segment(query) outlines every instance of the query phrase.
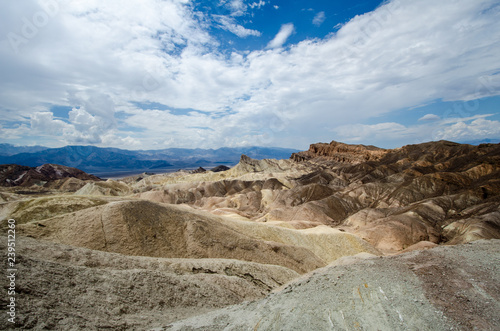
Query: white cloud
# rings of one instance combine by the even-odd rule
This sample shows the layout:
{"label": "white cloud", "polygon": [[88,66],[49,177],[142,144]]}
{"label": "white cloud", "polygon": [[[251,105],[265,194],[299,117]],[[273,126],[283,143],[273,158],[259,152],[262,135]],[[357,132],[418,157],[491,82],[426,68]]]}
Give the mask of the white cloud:
{"label": "white cloud", "polygon": [[427,114],[417,120],[420,121],[435,121],[440,120],[440,117],[438,115],[432,114]]}
{"label": "white cloud", "polygon": [[407,141],[410,139],[416,139],[414,130],[401,124],[393,122],[388,122],[384,123],[380,123],[372,125],[355,124],[340,126],[332,130],[336,139],[343,142],[354,143],[360,143],[367,142],[370,144],[382,146],[386,142],[398,139],[403,139]]}
{"label": "white cloud", "polygon": [[244,15],[247,9],[247,5],[245,4],[243,0],[230,0],[228,4],[227,2],[227,6],[232,12],[231,14],[234,16],[239,16]]}
{"label": "white cloud", "polygon": [[[447,101],[468,100],[500,94],[500,67],[497,59],[500,52],[500,22],[496,0],[407,0],[389,1],[372,12],[354,18],[335,33],[323,39],[306,40],[286,48],[281,48],[293,32],[293,24],[285,24],[266,49],[228,54],[210,33],[214,19],[192,11],[191,2],[178,0],[82,1],[58,0],[58,9],[36,33],[20,45],[17,55],[7,39],[0,40],[0,114],[6,123],[30,126],[35,131],[50,135],[49,127],[62,134],[53,137],[53,143],[86,139],[112,145],[112,136],[119,143],[128,137],[148,148],[173,142],[196,147],[203,140],[208,147],[245,143],[277,145],[302,148],[313,142],[335,139],[331,129],[351,125],[395,110],[414,107],[440,99]],[[23,17],[30,18],[41,9],[42,1],[28,0],[9,3],[0,2],[0,36],[11,32],[23,37]],[[182,117],[163,111],[142,110],[131,106],[131,102],[163,104],[168,108],[197,109],[206,113]],[[48,114],[51,104],[79,109],[64,121]],[[258,33],[227,19],[226,29],[242,36]],[[235,16],[248,9],[243,1],[224,1]],[[441,121],[428,122],[421,119],[420,126],[408,127],[432,135],[434,128],[427,130]],[[385,128],[395,137],[409,138],[397,123]],[[370,135],[362,132],[382,132],[381,127],[364,127],[358,136],[371,140]],[[27,136],[26,144],[32,143],[35,138]],[[83,127],[95,128],[87,135]],[[469,126],[477,119],[463,122]]]}
{"label": "white cloud", "polygon": [[[4,140],[5,141],[16,141],[21,140],[27,136],[33,134],[33,130],[27,125],[26,124],[18,125],[14,126],[16,127],[3,127],[0,123],[0,139]],[[25,143],[21,143],[22,146]]]}
{"label": "white cloud", "polygon": [[469,124],[463,121],[459,122],[447,127],[440,130],[436,133],[436,137],[440,139],[458,141],[477,140],[487,138],[496,138],[500,137],[500,121],[495,121],[487,120],[483,118],[479,118],[469,123]]}
{"label": "white cloud", "polygon": [[62,137],[66,143],[81,143],[96,144],[101,143],[100,133],[95,124],[95,118],[94,118],[83,110],[75,109],[70,113],[70,123],[68,123],[58,119],[54,119],[52,112],[37,112],[31,115],[31,128],[37,135],[46,136],[57,135]]}
{"label": "white cloud", "polygon": [[294,26],[291,22],[287,24],[283,24],[280,29],[279,31],[273,39],[268,43],[267,48],[278,48],[283,46],[283,45],[290,36],[294,31]]}
{"label": "white cloud", "polygon": [[235,19],[232,17],[224,16],[220,15],[216,15],[215,14],[214,19],[221,24],[221,26],[223,29],[233,33],[239,37],[244,38],[250,36],[260,36],[261,34],[262,33],[256,30],[248,29],[236,23]]}
{"label": "white cloud", "polygon": [[258,2],[254,2],[248,5],[253,9],[254,8],[260,9],[262,6],[266,5],[266,1],[261,0]]}
{"label": "white cloud", "polygon": [[423,124],[407,125],[391,122],[380,123],[371,125],[357,124],[346,125],[335,127],[332,131],[337,140],[352,143],[360,143],[367,142],[378,146],[391,147],[399,147],[405,144],[411,144],[431,141],[444,140],[448,140],[458,142],[463,142],[479,140],[487,138],[496,138],[500,137],[500,121],[487,120],[484,118],[493,115],[490,114],[467,117],[449,118],[429,121]]}
{"label": "white cloud", "polygon": [[322,11],[318,13],[317,13],[313,19],[312,23],[317,26],[319,26],[324,22],[326,18],[325,13],[326,12]]}
{"label": "white cloud", "polygon": [[67,121],[55,118],[53,113],[49,111],[42,111],[31,114],[30,119],[30,125],[32,132],[36,135],[44,137],[57,136],[66,144],[82,143],[85,144],[101,144],[105,141],[117,143],[120,138],[116,136],[116,132],[114,120],[110,121],[108,118],[98,115],[92,115],[83,107],[79,108],[74,108],[69,112]]}
{"label": "white cloud", "polygon": [[31,127],[34,131],[53,134],[58,134],[62,132],[67,125],[65,122],[53,118],[53,112],[35,112],[31,117]]}

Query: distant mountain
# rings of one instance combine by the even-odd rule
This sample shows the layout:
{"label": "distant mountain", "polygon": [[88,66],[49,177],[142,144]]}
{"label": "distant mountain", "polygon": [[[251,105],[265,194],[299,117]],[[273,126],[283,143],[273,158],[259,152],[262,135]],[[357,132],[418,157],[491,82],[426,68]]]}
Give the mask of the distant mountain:
{"label": "distant mountain", "polygon": [[101,148],[93,146],[68,146],[60,148],[50,148],[39,152],[31,153],[24,153],[8,156],[0,156],[0,163],[5,164],[16,164],[25,166],[36,167],[45,163],[57,164],[80,169],[86,172],[95,172],[112,170],[147,169],[169,167],[173,165],[163,160],[159,160],[143,159],[134,152],[109,148]]}
{"label": "distant mountain", "polygon": [[238,163],[241,155],[244,154],[256,159],[284,159],[289,158],[292,153],[297,152],[297,150],[284,148],[272,147],[243,147],[231,148],[225,147],[217,149],[191,149],[173,148],[158,150],[137,151],[143,158],[148,158],[168,160],[170,162],[183,164],[183,162],[192,166],[201,164],[206,162],[210,163],[234,165]]}
{"label": "distant mountain", "polygon": [[4,144],[0,144],[0,155],[4,156],[8,156],[17,154],[22,153],[32,153],[42,151],[48,149],[47,147],[41,146],[18,146],[2,143]]}
{"label": "distant mountain", "polygon": [[[297,150],[282,148],[260,147],[224,148],[214,149],[188,149],[174,148],[159,150],[143,150],[135,151],[113,148],[103,148],[92,146],[67,146],[60,148],[43,148],[43,150],[32,152],[25,152],[25,148],[9,145],[6,152],[0,153],[0,164],[16,164],[24,166],[36,167],[46,163],[57,164],[77,168],[89,173],[97,174],[119,172],[163,171],[176,170],[182,168],[214,167],[222,164],[231,166],[237,164],[242,153],[256,159],[274,158],[281,159],[289,158],[292,153],[297,152]],[[20,152],[16,153],[16,147]]]}

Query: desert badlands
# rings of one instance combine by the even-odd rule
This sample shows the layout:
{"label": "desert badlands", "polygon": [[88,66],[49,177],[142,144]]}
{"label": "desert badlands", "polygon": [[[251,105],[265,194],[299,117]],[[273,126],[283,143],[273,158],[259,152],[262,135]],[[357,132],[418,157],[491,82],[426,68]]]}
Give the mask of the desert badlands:
{"label": "desert badlands", "polygon": [[[7,295],[11,282],[4,276],[0,329],[69,330],[495,330],[500,330],[500,144],[469,145],[440,141],[387,150],[371,146],[349,145],[337,142],[313,144],[308,151],[296,153],[283,160],[256,160],[243,155],[237,165],[226,171],[182,171],[165,174],[144,174],[116,180],[102,180],[73,168],[49,164],[34,168],[11,165],[0,165],[0,212],[2,223],[1,249],[7,262],[11,241],[15,244],[15,295]],[[9,319],[11,297],[15,300],[14,324]],[[9,235],[15,227],[15,242]]]}

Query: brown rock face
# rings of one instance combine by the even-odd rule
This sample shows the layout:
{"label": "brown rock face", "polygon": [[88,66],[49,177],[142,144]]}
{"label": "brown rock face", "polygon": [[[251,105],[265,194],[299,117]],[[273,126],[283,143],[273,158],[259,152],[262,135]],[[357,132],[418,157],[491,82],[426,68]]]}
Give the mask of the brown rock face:
{"label": "brown rock face", "polygon": [[235,214],[258,222],[284,222],[296,228],[307,228],[323,225],[342,228],[359,236],[384,251],[393,252],[402,250],[421,241],[456,244],[484,238],[500,238],[500,146],[492,144],[476,146],[440,141],[387,150],[369,146],[351,145],[334,142],[327,144],[315,144],[307,151],[294,154],[291,160],[255,160],[243,155],[240,163],[228,172],[232,177],[216,180],[203,180],[164,185],[140,194],[141,198],[167,203],[186,204],[219,214]]}
{"label": "brown rock face", "polygon": [[303,161],[313,159],[319,157],[332,161],[344,163],[356,164],[368,161],[377,160],[381,158],[385,154],[386,150],[374,146],[356,145],[351,145],[333,141],[330,143],[321,143],[311,144],[308,151],[301,152],[292,154],[291,159],[295,161]]}
{"label": "brown rock face", "polygon": [[321,167],[312,175],[298,179],[303,182],[319,181],[328,182],[331,187],[335,181],[339,189],[333,194],[344,201],[355,200],[357,204],[352,203],[344,210],[349,216],[339,221],[380,249],[392,251],[403,249],[420,241],[447,242],[455,244],[483,238],[499,238],[500,228],[500,144],[486,144],[475,146],[444,141],[410,145],[391,150],[383,150],[365,146],[340,144],[336,142],[312,145],[308,151],[299,153],[291,158],[302,163],[311,163]]}
{"label": "brown rock face", "polygon": [[46,183],[67,178],[76,178],[82,180],[101,180],[97,177],[86,173],[78,169],[54,164],[45,164],[35,168],[10,164],[8,165],[0,165],[0,186],[5,186],[9,187],[16,186],[22,186],[26,187],[34,185],[45,185]]}

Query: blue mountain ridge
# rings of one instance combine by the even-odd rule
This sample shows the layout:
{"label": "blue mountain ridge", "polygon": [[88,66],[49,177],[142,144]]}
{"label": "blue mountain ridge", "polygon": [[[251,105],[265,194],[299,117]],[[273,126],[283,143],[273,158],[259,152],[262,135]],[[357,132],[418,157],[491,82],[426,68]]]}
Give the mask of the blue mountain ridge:
{"label": "blue mountain ridge", "polygon": [[47,147],[41,146],[15,146],[11,144],[4,143],[0,143],[0,156],[8,156],[17,154],[22,153],[31,153],[40,151],[48,149]]}
{"label": "blue mountain ridge", "polygon": [[[273,147],[244,147],[230,148],[226,147],[215,149],[193,149],[173,148],[158,150],[129,150],[114,148],[104,148],[93,146],[67,146],[59,148],[45,148],[39,145],[34,152],[25,152],[27,147],[18,147],[7,144],[0,144],[0,164],[15,164],[33,167],[48,163],[57,164],[77,168],[92,174],[110,174],[116,172],[169,171],[201,167],[209,167],[223,164],[230,166],[237,164],[242,154],[257,159],[271,158],[280,159],[288,158],[299,150]],[[20,153],[15,153],[17,149]],[[8,150],[7,154],[4,150]]]}

